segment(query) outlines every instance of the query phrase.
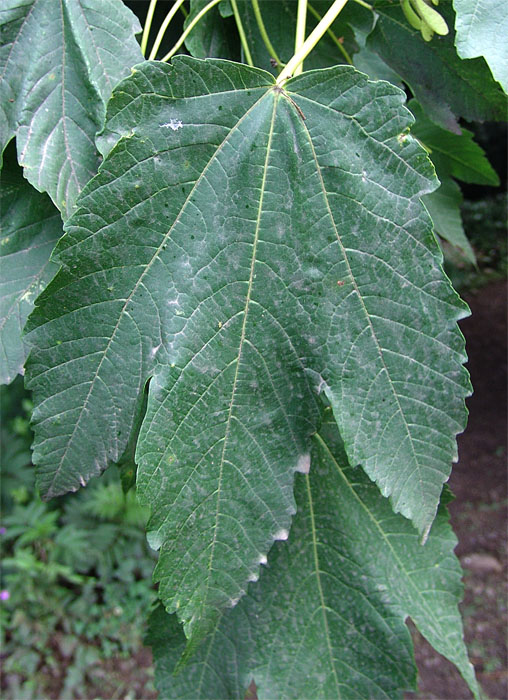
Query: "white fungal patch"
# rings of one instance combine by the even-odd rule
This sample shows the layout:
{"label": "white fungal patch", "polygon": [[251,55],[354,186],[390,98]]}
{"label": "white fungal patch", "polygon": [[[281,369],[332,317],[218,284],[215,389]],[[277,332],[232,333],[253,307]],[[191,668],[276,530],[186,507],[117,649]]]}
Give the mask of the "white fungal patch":
{"label": "white fungal patch", "polygon": [[152,550],[157,551],[159,550],[162,544],[163,539],[158,530],[153,531],[147,532],[146,536],[148,543]]}
{"label": "white fungal patch", "polygon": [[304,474],[308,474],[310,469],[310,454],[308,453],[300,456],[297,463],[296,470],[297,471]]}
{"label": "white fungal patch", "polygon": [[181,120],[172,118],[169,122],[160,125],[161,128],[170,128],[171,130],[176,131],[181,128],[183,127],[182,121]]}
{"label": "white fungal patch", "polygon": [[280,529],[280,530],[276,532],[274,536],[274,540],[287,540],[288,538],[289,533],[287,529]]}
{"label": "white fungal patch", "polygon": [[248,580],[250,582],[257,582],[259,577],[258,573],[251,573],[248,577],[247,581]]}
{"label": "white fungal patch", "polygon": [[262,554],[259,556],[258,563],[262,565],[266,565],[267,563],[267,559],[266,555]]}
{"label": "white fungal patch", "polygon": [[161,346],[161,342],[160,344],[154,347],[150,350],[150,357],[152,357],[153,358],[157,353]]}

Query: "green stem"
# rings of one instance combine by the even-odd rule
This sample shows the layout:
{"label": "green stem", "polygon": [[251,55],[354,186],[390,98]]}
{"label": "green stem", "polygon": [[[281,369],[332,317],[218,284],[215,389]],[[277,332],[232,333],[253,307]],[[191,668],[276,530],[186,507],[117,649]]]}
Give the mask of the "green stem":
{"label": "green stem", "polygon": [[[345,48],[340,40],[336,35],[330,27],[327,31],[327,33],[335,44],[336,44],[339,50],[342,54],[344,58],[349,65],[353,65],[352,59],[348,52]],[[311,13],[319,22],[322,18],[320,14],[316,11],[314,7],[309,4],[308,8]]]}
{"label": "green stem", "polygon": [[[306,20],[307,14],[307,0],[298,0],[297,17],[297,23],[295,37],[295,55],[299,52],[305,41]],[[293,74],[296,75],[300,74],[303,70],[303,60],[299,65],[295,67]]]}
{"label": "green stem", "polygon": [[[178,50],[182,45],[187,37],[205,14],[222,0],[211,0],[194,18],[189,24],[171,50],[160,60],[163,62],[168,61]],[[177,0],[179,5],[184,0]]]}
{"label": "green stem", "polygon": [[278,68],[282,69],[284,64],[282,63],[277,54],[277,53],[270,40],[263,21],[259,5],[258,0],[251,0],[254,13],[262,39],[270,55],[270,57],[274,59]]}
{"label": "green stem", "polygon": [[176,0],[171,8],[167,14],[159,30],[149,56],[149,60],[154,60],[168,26],[182,4],[186,0]]}
{"label": "green stem", "polygon": [[374,10],[374,7],[363,0],[354,0],[355,2],[363,7],[372,11]]}
{"label": "green stem", "polygon": [[278,86],[283,85],[286,80],[293,75],[294,71],[302,62],[319,41],[335,20],[345,5],[348,0],[335,0],[321,20],[308,37],[297,53],[295,53],[278,77],[276,82]]}
{"label": "green stem", "polygon": [[150,4],[148,10],[147,15],[144,26],[143,31],[141,43],[141,51],[143,56],[145,56],[148,39],[152,23],[155,7],[157,3],[157,0],[150,0]]}
{"label": "green stem", "polygon": [[243,50],[247,64],[252,67],[254,66],[243,25],[238,8],[236,0],[230,0],[234,15]]}

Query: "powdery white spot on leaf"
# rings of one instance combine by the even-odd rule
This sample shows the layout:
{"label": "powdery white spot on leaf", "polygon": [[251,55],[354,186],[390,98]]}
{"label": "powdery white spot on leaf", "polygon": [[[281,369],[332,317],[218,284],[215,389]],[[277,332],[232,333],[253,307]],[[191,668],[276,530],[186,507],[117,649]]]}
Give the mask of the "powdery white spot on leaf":
{"label": "powdery white spot on leaf", "polygon": [[286,540],[288,539],[289,531],[286,529],[282,528],[276,532],[274,536],[274,540]]}
{"label": "powdery white spot on leaf", "polygon": [[148,543],[151,549],[155,551],[159,550],[162,544],[162,538],[159,532],[154,530],[155,531],[147,532],[146,536]]}
{"label": "powdery white spot on leaf", "polygon": [[308,453],[300,456],[297,463],[296,470],[297,471],[304,474],[308,474],[310,469],[310,454]]}
{"label": "powdery white spot on leaf", "polygon": [[182,121],[177,119],[172,118],[169,122],[160,125],[162,129],[163,128],[169,128],[174,131],[176,131],[181,128],[183,127]]}

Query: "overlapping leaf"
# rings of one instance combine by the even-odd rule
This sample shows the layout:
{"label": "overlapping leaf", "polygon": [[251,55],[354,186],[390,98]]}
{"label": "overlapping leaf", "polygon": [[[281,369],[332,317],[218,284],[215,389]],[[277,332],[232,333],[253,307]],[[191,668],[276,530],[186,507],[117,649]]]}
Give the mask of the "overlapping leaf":
{"label": "overlapping leaf", "polygon": [[[221,13],[220,9],[224,6],[229,9],[223,0],[218,6],[214,7],[205,14],[188,36],[185,44],[190,54],[198,58],[218,57],[232,59],[240,59],[236,38],[236,28],[233,20],[225,21],[229,13]],[[210,0],[190,0],[190,11],[185,21],[185,28],[206,7]]]}
{"label": "overlapping leaf", "polygon": [[5,154],[4,164],[0,179],[0,382],[9,384],[22,369],[28,350],[22,338],[23,327],[36,298],[57,270],[57,266],[48,260],[57,241],[63,233],[62,218],[47,196],[38,192],[28,184],[16,162],[14,142]]}
{"label": "overlapping leaf", "polygon": [[[372,23],[373,14],[351,2],[342,12],[306,60],[306,70],[331,66],[345,62],[344,55],[337,45],[340,41],[350,53],[357,49],[350,24],[354,20],[355,24]],[[207,57],[236,58],[231,41],[231,25],[223,21],[225,17],[230,18],[233,13],[230,3],[225,0],[205,15],[203,19],[190,34],[186,46],[191,55],[202,58]],[[282,62],[287,62],[294,53],[294,38],[296,23],[298,0],[258,0],[262,20],[270,40]],[[237,5],[249,48],[254,64],[276,75],[280,72],[280,67],[276,66],[262,37],[251,0],[237,0]],[[329,7],[329,0],[314,0],[310,7],[307,17],[307,34],[313,29]],[[187,25],[207,4],[207,0],[192,0],[190,14],[186,21]]]}
{"label": "overlapping leaf", "polygon": [[483,58],[465,61],[458,56],[454,44],[454,13],[450,3],[441,3],[438,10],[445,18],[450,29],[448,36],[435,37],[429,42],[425,42],[418,31],[411,27],[404,16],[399,4],[378,0],[375,9],[380,14],[366,46],[378,53],[385,62],[408,83],[415,96],[431,119],[451,131],[459,134],[458,118],[463,117],[470,121],[501,120],[506,119],[507,99],[500,85],[496,82]]}
{"label": "overlapping leaf", "polygon": [[142,58],[134,36],[139,30],[137,19],[119,0],[112,0],[107,3],[97,0],[5,0],[0,9],[0,24],[3,44],[0,49],[0,66],[1,152],[12,137],[17,134],[19,160],[25,169],[25,175],[39,191],[47,191],[64,216],[73,211],[74,200],[86,182],[96,173],[98,162],[94,141],[95,134],[101,128],[106,103],[115,84],[129,73],[131,66]]}
{"label": "overlapping leaf", "polygon": [[422,142],[429,151],[431,158],[437,167],[463,182],[494,186],[499,186],[499,177],[490,164],[483,150],[473,139],[473,133],[466,128],[462,128],[460,134],[452,133],[434,124],[426,115],[416,100],[411,100],[408,105],[416,120],[411,129],[411,133]]}
{"label": "overlapping leaf", "polygon": [[[298,0],[282,0],[275,2],[268,0],[259,0],[258,4],[263,22],[269,38],[276,50],[281,61],[287,63],[294,53],[294,40],[297,16]],[[344,9],[330,28],[330,32],[325,34],[315,48],[306,59],[305,64],[306,70],[331,66],[346,62],[344,56],[337,44],[339,40],[351,53],[356,47],[349,22],[352,16],[359,21],[358,14],[366,13],[370,18],[372,13],[367,13],[364,9],[350,6]],[[262,38],[254,11],[250,0],[240,0],[238,5],[255,65],[260,66],[277,74],[280,70],[275,67],[271,61],[273,59]],[[315,27],[318,21],[326,12],[330,5],[329,0],[314,0],[310,5],[315,14],[308,9],[306,27],[307,35]]]}
{"label": "overlapping leaf", "polygon": [[433,221],[435,232],[459,251],[468,262],[476,264],[476,257],[474,251],[466,236],[463,226],[460,209],[463,199],[460,188],[454,180],[448,175],[438,173],[441,183],[439,189],[429,195],[425,195],[422,199],[426,206]]}
{"label": "overlapping leaf", "polygon": [[35,456],[41,489],[48,497],[78,486],[124,452],[145,383],[151,377],[147,410],[138,442],[138,493],[151,507],[150,540],[161,549],[157,573],[160,594],[168,610],[177,611],[188,636],[197,642],[214,626],[223,609],[235,605],[257,573],[274,540],[287,538],[293,512],[293,473],[308,470],[310,439],[319,422],[315,393],[327,393],[352,463],[361,465],[391,499],[395,510],[411,518],[424,537],[434,518],[442,486],[456,452],[455,434],[463,428],[468,379],[462,367],[463,340],[454,323],[466,311],[441,271],[441,256],[419,197],[436,186],[431,165],[415,139],[401,137],[411,121],[401,91],[384,82],[371,83],[349,66],[307,73],[278,88],[269,73],[222,61],[201,61],[180,56],[172,66],[146,63],[119,86],[111,101],[103,143],[108,154],[98,175],[86,188],[58,251],[63,269],[43,295],[31,319],[36,345],[29,363],[30,386],[35,390]]}
{"label": "overlapping leaf", "polygon": [[465,235],[462,224],[460,209],[462,195],[458,186],[451,177],[467,182],[494,186],[499,185],[499,178],[488,161],[483,150],[473,139],[473,133],[464,128],[461,134],[451,133],[434,124],[425,114],[416,100],[411,100],[408,106],[417,120],[410,131],[428,150],[441,183],[439,189],[423,197],[425,203],[433,220],[435,231],[452,245],[460,249],[469,262],[475,263],[475,255]]}
{"label": "overlapping leaf", "polygon": [[397,698],[413,686],[415,672],[405,618],[409,615],[422,633],[436,649],[456,665],[477,697],[478,689],[463,641],[461,621],[457,606],[461,595],[460,566],[452,551],[456,541],[447,521],[446,509],[442,506],[425,547],[420,546],[416,532],[405,519],[394,514],[389,504],[361,471],[347,466],[335,425],[327,422],[314,442],[310,474],[296,477],[297,511],[288,543],[275,544],[258,584],[250,584],[249,593],[234,610],[226,614],[186,667],[176,676],[172,673],[185,647],[185,638],[175,618],[159,610],[150,619],[148,642],[152,645],[156,663],[156,681],[161,698],[243,698],[250,679],[255,679],[259,700],[275,698]]}
{"label": "overlapping leaf", "polygon": [[504,90],[508,93],[508,14],[505,0],[453,0],[456,16],[455,28],[456,32],[456,43],[458,54],[463,58],[472,58],[483,56],[487,62],[495,79],[503,86]]}

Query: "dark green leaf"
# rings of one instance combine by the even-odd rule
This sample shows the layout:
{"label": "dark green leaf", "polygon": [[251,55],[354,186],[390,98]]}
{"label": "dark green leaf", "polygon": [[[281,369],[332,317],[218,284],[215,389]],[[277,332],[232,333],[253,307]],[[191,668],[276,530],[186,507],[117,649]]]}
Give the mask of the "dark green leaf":
{"label": "dark green leaf", "polygon": [[499,186],[499,178],[487,159],[483,150],[473,139],[473,133],[463,127],[460,134],[452,133],[434,124],[426,115],[416,100],[411,100],[408,106],[417,120],[411,129],[411,133],[422,142],[429,152],[431,158],[438,169],[438,174],[443,172],[465,182],[483,185]]}
{"label": "dark green leaf", "polygon": [[94,141],[95,134],[102,124],[105,105],[115,84],[129,73],[130,67],[141,59],[141,53],[133,35],[140,30],[137,18],[118,0],[111,0],[107,3],[97,0],[4,0],[0,12],[0,28],[2,35],[2,46],[0,50],[0,103],[3,113],[0,152],[16,133],[19,161],[25,169],[25,176],[39,191],[47,191],[64,216],[72,212],[75,199],[85,183],[96,173],[98,162]]}
{"label": "dark green leaf", "polygon": [[379,16],[374,29],[366,45],[379,54],[388,65],[409,84],[415,96],[432,120],[453,132],[461,133],[456,119],[463,117],[471,121],[480,120],[502,120],[506,119],[507,99],[500,86],[493,79],[488,67],[482,58],[466,61],[459,58],[454,46],[454,14],[450,3],[441,3],[438,10],[445,18],[450,29],[448,36],[435,37],[429,42],[424,41],[419,31],[412,28],[404,16],[399,3],[388,3],[383,0],[375,5]]}
{"label": "dark green leaf", "polygon": [[464,232],[460,208],[463,200],[460,188],[450,176],[439,174],[441,185],[436,191],[424,196],[422,200],[426,206],[433,221],[435,232],[453,246],[458,248],[468,262],[476,265],[476,256]]}
{"label": "dark green leaf", "polygon": [[[237,48],[235,25],[234,21],[226,18],[229,14],[224,15],[219,11],[222,6],[228,7],[223,2],[207,12],[191,32],[185,42],[186,47],[191,55],[199,58],[216,57],[234,59],[239,59],[239,54]],[[210,0],[191,0],[189,14],[183,26],[187,27],[202,9],[208,4]]]}
{"label": "dark green leaf", "polygon": [[415,671],[408,631],[404,622],[409,615],[430,643],[457,666],[477,698],[478,689],[463,641],[461,620],[457,605],[461,597],[460,566],[453,552],[456,540],[448,524],[446,509],[441,507],[425,547],[420,546],[416,532],[405,519],[394,514],[390,506],[361,470],[348,467],[335,425],[327,422],[314,444],[310,474],[297,476],[296,491],[297,511],[288,543],[275,544],[258,584],[250,584],[249,593],[234,610],[224,615],[212,634],[178,675],[172,674],[186,641],[175,619],[159,609],[151,618],[148,642],[152,645],[156,664],[156,682],[162,698],[243,698],[250,679],[255,678],[259,700],[278,698],[401,698],[404,690],[413,688]]}
{"label": "dark green leaf", "polygon": [[456,12],[456,44],[459,55],[463,58],[472,58],[483,56],[486,60],[495,79],[503,86],[504,90],[508,93],[508,14],[505,0],[453,0],[454,7]]}
{"label": "dark green leaf", "polygon": [[463,428],[469,381],[463,367],[463,340],[454,323],[467,312],[441,270],[441,255],[419,197],[436,187],[432,166],[414,138],[402,138],[411,120],[403,93],[386,82],[374,82],[347,66],[304,74],[277,89],[268,73],[227,62],[179,57],[172,65],[145,63],[120,85],[112,101],[103,143],[114,145],[96,177],[86,188],[58,251],[62,267],[30,319],[36,345],[29,363],[30,385],[35,391],[35,452],[41,490],[48,497],[77,487],[122,454],[133,425],[138,398],[150,376],[149,400],[137,448],[139,496],[151,507],[150,540],[162,549],[156,577],[167,609],[177,611],[189,636],[198,641],[214,624],[221,610],[238,602],[274,540],[286,538],[294,511],[293,474],[308,469],[310,437],[319,424],[315,393],[324,392],[332,404],[352,464],[361,464],[401,513],[411,518],[424,537],[428,533],[456,449],[455,434]]}
{"label": "dark green leaf", "polygon": [[[260,11],[269,39],[275,48],[281,61],[287,63],[294,53],[294,42],[298,4],[297,0],[259,0]],[[254,64],[275,74],[279,72],[271,61],[272,57],[263,41],[252,6],[251,0],[239,0],[238,5],[245,29]],[[304,66],[306,70],[327,67],[346,62],[344,56],[330,35],[326,33],[305,61]],[[366,12],[361,8],[348,8],[341,12],[338,18],[331,26],[331,30],[350,52],[357,49],[349,20],[353,17],[359,22],[357,15]],[[312,0],[312,8],[322,17],[330,6],[329,0]],[[307,15],[306,34],[309,34],[319,21],[309,10]]]}
{"label": "dark green leaf", "polygon": [[16,163],[15,149],[13,142],[6,151],[3,169],[0,175],[0,365],[0,382],[9,384],[22,369],[29,350],[22,337],[24,325],[36,298],[57,270],[57,265],[49,261],[50,255],[57,241],[64,232],[60,215],[47,196],[38,192],[23,178],[22,171]]}

